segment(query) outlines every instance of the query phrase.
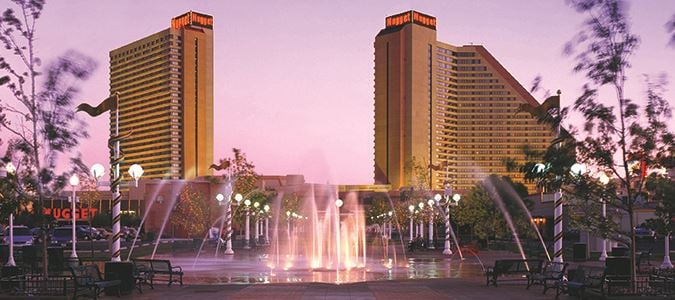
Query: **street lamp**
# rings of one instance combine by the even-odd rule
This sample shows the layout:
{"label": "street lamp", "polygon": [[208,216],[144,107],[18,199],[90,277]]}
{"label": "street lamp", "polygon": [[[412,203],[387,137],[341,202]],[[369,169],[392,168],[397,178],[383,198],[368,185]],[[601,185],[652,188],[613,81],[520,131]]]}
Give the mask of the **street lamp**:
{"label": "street lamp", "polygon": [[254,211],[254,218],[255,224],[254,239],[253,239],[255,244],[258,244],[259,240],[261,220],[260,217],[260,212],[258,209],[260,205],[261,204],[257,201],[253,203]]}
{"label": "street lamp", "polygon": [[413,219],[415,207],[414,205],[410,205],[409,204],[408,209],[410,213],[410,219],[409,238],[411,242],[413,239]]}
{"label": "street lamp", "polygon": [[71,209],[72,221],[72,251],[70,256],[71,262],[76,263],[78,260],[76,249],[77,236],[76,235],[76,204],[77,200],[76,195],[76,188],[79,184],[79,179],[77,174],[73,174],[70,178],[69,182],[72,187]]}
{"label": "street lamp", "polygon": [[265,221],[265,243],[268,244],[269,244],[269,214],[270,206],[266,204],[263,208],[266,214]]}
{"label": "street lamp", "polygon": [[392,231],[392,219],[393,213],[394,212],[390,211],[386,214],[388,215],[388,219],[387,224],[388,222],[388,227],[387,232],[388,230],[387,238],[390,239],[391,239]]}
{"label": "street lamp", "polygon": [[338,198],[335,202],[336,208],[336,221],[335,219],[336,225],[336,252],[337,264],[336,269],[339,269],[340,265],[340,232],[341,234],[340,227],[340,208],[344,205],[343,200],[342,200]]}
{"label": "street lamp", "polygon": [[423,216],[424,202],[419,202],[418,206],[419,208],[420,214],[420,218],[418,226],[418,235],[423,241],[424,235],[423,220]]}
{"label": "street lamp", "polygon": [[[112,261],[120,261],[120,237],[121,225],[120,221],[121,207],[121,194],[119,190],[122,185],[121,177],[119,167],[119,162],[116,162],[112,171],[111,171],[115,179],[111,182],[104,182],[100,181],[105,172],[103,165],[97,163],[92,165],[90,172],[96,182],[96,186],[103,185],[111,186],[109,187],[113,193],[112,212],[112,217],[113,221],[112,226],[112,234],[113,240],[111,245]],[[134,186],[138,187],[138,182],[144,172],[143,168],[139,164],[134,164],[129,167],[128,173],[134,181]],[[145,218],[142,218],[140,226],[142,228]],[[135,246],[136,236],[132,244],[132,248]],[[125,186],[129,186],[127,183]]]}
{"label": "street lamp", "polygon": [[[602,250],[601,254],[599,258],[600,261],[605,261],[608,255],[607,254],[607,239],[606,236],[603,240],[602,245]],[[603,186],[606,186],[609,182],[609,178],[604,172],[600,174],[599,178],[600,184],[601,182]],[[606,201],[603,199],[601,199],[602,205],[602,213],[603,221],[606,222]]]}
{"label": "street lamp", "polygon": [[435,249],[433,237],[433,211],[434,203],[435,203],[433,199],[428,199],[427,203],[429,207],[429,213],[428,234],[428,241],[429,239],[428,245],[428,249]]}
{"label": "street lamp", "polygon": [[[9,255],[8,260],[6,264],[6,266],[12,267],[16,266],[16,264],[14,258],[14,247],[13,240],[14,242],[13,225],[13,208],[9,216],[9,251]],[[7,174],[11,174],[14,175],[16,171],[16,167],[10,162],[9,162],[5,165],[5,169],[7,172]]]}
{"label": "street lamp", "polygon": [[244,249],[250,249],[250,211],[249,206],[251,205],[251,201],[247,198],[244,202],[246,214],[245,225],[245,244]]}

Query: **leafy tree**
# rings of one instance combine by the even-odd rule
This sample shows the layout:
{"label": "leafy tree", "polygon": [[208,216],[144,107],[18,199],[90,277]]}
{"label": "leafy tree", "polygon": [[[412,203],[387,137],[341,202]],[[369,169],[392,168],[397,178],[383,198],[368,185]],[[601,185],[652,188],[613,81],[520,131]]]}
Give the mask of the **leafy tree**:
{"label": "leafy tree", "polygon": [[172,218],[173,223],[187,232],[190,237],[198,237],[204,234],[209,227],[208,208],[203,195],[189,186],[188,186],[180,193],[179,200],[176,205],[176,210]]}
{"label": "leafy tree", "polygon": [[668,43],[672,46],[675,46],[675,15],[673,15],[671,19],[666,25],[667,30],[671,35],[670,42]]}
{"label": "leafy tree", "polygon": [[[12,137],[8,142],[5,160],[12,160],[17,167],[18,193],[27,200],[34,201],[34,210],[40,218],[45,198],[56,194],[67,182],[66,174],[57,175],[54,171],[59,154],[67,153],[79,144],[79,139],[88,137],[83,123],[75,119],[72,101],[78,91],[76,85],[88,78],[96,64],[90,59],[74,51],[68,52],[44,68],[41,61],[38,57],[35,45],[37,24],[45,4],[45,0],[12,0],[14,7],[7,8],[0,17],[0,43],[4,51],[0,59],[0,83],[5,83],[11,101],[0,99],[0,128]],[[44,265],[47,266],[46,244],[43,244]],[[71,159],[78,162],[78,156]],[[46,277],[47,268],[43,269]]]}
{"label": "leafy tree", "polygon": [[[634,213],[638,196],[649,196],[643,192],[647,169],[668,168],[674,167],[673,159],[674,139],[666,124],[671,115],[669,104],[663,97],[664,79],[652,80],[647,78],[647,92],[644,108],[640,115],[639,105],[624,95],[627,82],[626,70],[631,66],[629,60],[639,46],[639,38],[631,32],[627,19],[625,2],[618,0],[574,0],[569,2],[575,10],[588,16],[580,33],[566,45],[566,54],[574,55],[575,63],[573,70],[584,74],[589,82],[583,86],[583,94],[574,101],[573,109],[581,114],[585,119],[581,132],[571,126],[566,130],[561,128],[560,135],[544,153],[532,153],[531,159],[536,159],[537,154],[545,164],[544,169],[536,166],[537,161],[531,161],[520,166],[526,177],[553,191],[562,190],[568,201],[579,214],[574,223],[578,227],[587,229],[630,245],[632,260],[635,261],[635,231],[623,232],[610,219],[601,216],[600,207],[603,200],[610,209],[616,209],[626,214],[630,224],[629,228],[634,228]],[[550,107],[545,109],[534,109],[540,121],[558,127],[567,117],[567,108]],[[571,166],[577,161],[590,165],[594,171],[603,172],[612,178],[608,185],[603,185],[591,174],[570,174]],[[614,96],[601,95],[601,91],[612,91]],[[635,265],[631,264],[631,275],[635,279]],[[634,161],[638,162],[637,167],[630,167]]]}
{"label": "leafy tree", "polygon": [[666,175],[661,175],[655,172],[654,171],[646,180],[645,188],[650,195],[651,200],[657,203],[656,212],[657,218],[647,220],[647,226],[653,229],[659,234],[665,236],[671,235],[675,230],[675,196],[675,181]]}
{"label": "leafy tree", "polygon": [[233,147],[233,157],[229,158],[220,159],[218,165],[214,164],[210,167],[218,171],[225,170],[228,174],[224,176],[229,176],[235,180],[234,189],[234,194],[238,193],[245,195],[256,189],[256,183],[259,177],[259,176],[255,171],[255,167],[252,162],[249,162],[245,154],[239,149]]}

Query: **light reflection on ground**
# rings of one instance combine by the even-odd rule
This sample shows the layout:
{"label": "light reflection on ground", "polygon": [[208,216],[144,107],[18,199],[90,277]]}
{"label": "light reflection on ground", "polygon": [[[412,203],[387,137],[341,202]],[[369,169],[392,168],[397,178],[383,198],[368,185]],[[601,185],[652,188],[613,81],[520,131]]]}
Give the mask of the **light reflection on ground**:
{"label": "light reflection on ground", "polygon": [[[231,256],[216,258],[200,258],[195,262],[194,258],[184,257],[170,257],[172,265],[182,266],[185,273],[184,282],[188,284],[218,284],[283,283],[306,282],[341,283],[390,280],[442,278],[462,278],[479,276],[483,275],[480,263],[475,259],[468,258],[462,261],[458,257],[448,258],[409,258],[396,261],[392,259],[371,259],[365,268],[359,268],[338,271],[327,269],[314,270],[310,268],[300,267],[291,267],[285,270],[278,268],[272,269],[266,267],[269,263],[265,256]],[[304,263],[302,257],[296,257],[293,265],[309,265]]]}

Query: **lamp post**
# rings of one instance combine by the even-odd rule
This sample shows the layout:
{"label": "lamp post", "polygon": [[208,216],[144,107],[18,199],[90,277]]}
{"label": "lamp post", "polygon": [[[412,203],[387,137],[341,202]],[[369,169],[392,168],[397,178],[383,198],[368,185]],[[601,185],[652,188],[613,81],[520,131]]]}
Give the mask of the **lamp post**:
{"label": "lamp post", "polygon": [[[562,189],[559,189],[554,195],[554,261],[555,262],[563,263],[563,212]],[[570,171],[573,176],[579,176],[583,175],[586,171],[586,166],[582,164],[576,163],[571,166]]]}
{"label": "lamp post", "polygon": [[388,220],[387,225],[388,223],[388,227],[387,232],[388,230],[387,237],[389,239],[391,239],[392,231],[392,219],[393,213],[394,212],[390,211],[386,214],[388,215]]}
{"label": "lamp post", "polygon": [[255,232],[254,239],[253,239],[255,244],[259,244],[258,243],[260,228],[260,212],[258,209],[260,205],[260,203],[256,201],[256,202],[253,203],[254,210],[255,210],[254,214],[255,218]]}
{"label": "lamp post", "polygon": [[270,206],[266,204],[263,208],[263,211],[264,209],[266,215],[265,220],[265,244],[269,244],[269,214]]}
{"label": "lamp post", "polygon": [[423,216],[424,202],[420,202],[418,205],[418,206],[420,210],[420,218],[418,228],[418,234],[423,241],[424,235],[423,220]]}
{"label": "lamp post", "polygon": [[[443,211],[445,215],[445,238],[443,254],[446,255],[452,255],[453,253],[451,249],[450,240],[450,206],[457,206],[461,196],[457,194],[452,195],[452,201],[450,201],[450,196],[452,193],[452,191],[448,184],[445,191],[444,196],[437,194],[434,197],[436,204],[440,206]],[[441,206],[441,200],[445,201]]]}
{"label": "lamp post", "polygon": [[413,239],[413,219],[415,206],[414,205],[410,205],[409,204],[408,209],[410,213],[409,236],[410,241],[414,240]]}
{"label": "lamp post", "polygon": [[[16,266],[16,264],[14,258],[14,249],[13,240],[14,242],[13,233],[13,218],[14,220],[13,213],[13,208],[11,213],[10,211],[9,220],[9,255],[8,260],[6,264],[6,266],[12,267]],[[16,171],[16,167],[10,162],[9,162],[5,165],[5,169],[8,175],[10,174],[14,175]]]}
{"label": "lamp post", "polygon": [[673,264],[671,263],[669,254],[670,250],[669,244],[670,242],[671,235],[670,233],[664,236],[664,259],[660,267],[662,269],[673,269]]}
{"label": "lamp post", "polygon": [[244,200],[244,201],[246,213],[245,226],[245,242],[244,249],[250,249],[250,210],[249,208],[252,202],[248,199]]}
{"label": "lamp post", "polygon": [[76,188],[79,184],[79,179],[77,175],[73,174],[70,178],[69,182],[72,188],[71,206],[72,224],[72,251],[70,257],[71,262],[77,262],[78,260],[76,249],[77,238],[76,233],[76,204],[77,200],[76,195]]}
{"label": "lamp post", "polygon": [[[602,250],[601,254],[599,258],[600,261],[605,261],[608,255],[607,254],[607,237],[603,238],[602,246]],[[599,179],[599,180],[605,187],[609,182],[609,178],[605,173],[601,173]],[[606,222],[606,202],[603,198],[602,201],[602,213],[603,221]]]}
{"label": "lamp post", "polygon": [[[232,202],[230,199],[227,209],[228,209],[227,222],[226,245],[226,249],[224,253],[228,255],[230,255],[234,254],[232,247]],[[237,204],[238,207],[241,201],[242,201],[243,197],[241,194],[237,193],[234,197],[235,200]]]}
{"label": "lamp post", "polygon": [[[103,165],[97,163],[92,166],[90,171],[96,182],[96,186],[103,185],[109,185],[113,194],[112,217],[112,235],[113,239],[111,247],[112,256],[111,261],[116,262],[121,261],[120,256],[121,251],[120,248],[120,229],[121,193],[118,191],[122,184],[119,167],[119,161],[113,162],[114,167],[113,171],[114,178],[112,182],[103,182],[99,180],[103,177],[105,171]],[[143,168],[138,164],[134,164],[129,167],[128,173],[134,181],[134,186],[138,187],[138,180],[140,179],[144,172]]]}
{"label": "lamp post", "polygon": [[338,198],[335,202],[336,210],[336,256],[337,262],[336,269],[337,271],[340,267],[340,209],[344,203],[342,202],[344,201]]}
{"label": "lamp post", "polygon": [[433,235],[433,218],[434,218],[433,214],[434,200],[430,198],[427,202],[427,203],[429,207],[429,213],[428,234],[428,249],[435,249]]}

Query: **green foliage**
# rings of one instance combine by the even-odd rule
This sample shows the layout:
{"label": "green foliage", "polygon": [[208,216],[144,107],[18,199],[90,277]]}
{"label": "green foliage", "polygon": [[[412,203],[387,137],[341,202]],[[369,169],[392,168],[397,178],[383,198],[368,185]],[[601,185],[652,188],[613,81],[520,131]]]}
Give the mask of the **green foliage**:
{"label": "green foliage", "polygon": [[657,218],[647,220],[647,226],[653,229],[658,233],[662,235],[672,234],[675,230],[675,196],[675,181],[666,175],[658,175],[657,173],[653,173],[646,179],[646,189],[650,196],[651,200],[657,202],[656,214]]}
{"label": "green foliage", "polygon": [[188,185],[181,193],[177,204],[176,205],[176,210],[171,219],[172,223],[185,230],[190,237],[199,237],[203,235],[210,226],[208,216],[208,208],[203,194],[195,190]]}
{"label": "green foliage", "polygon": [[[92,226],[95,227],[102,227],[109,228],[113,225],[111,224],[112,218],[110,212],[106,211],[99,211],[92,219]],[[121,223],[125,225],[125,215],[122,215]]]}
{"label": "green foliage", "polygon": [[220,159],[218,165],[213,165],[212,168],[219,170],[226,170],[228,175],[235,179],[234,194],[238,193],[245,195],[256,189],[256,183],[259,177],[259,176],[255,171],[255,166],[247,159],[246,154],[239,149],[233,147],[233,157],[229,158]]}
{"label": "green foliage", "polygon": [[531,204],[525,197],[527,196],[527,188],[520,183],[514,184],[510,178],[506,177],[499,177],[495,175],[490,175],[485,180],[473,187],[467,195],[463,197],[458,207],[452,207],[452,219],[461,226],[471,228],[472,233],[480,239],[512,239],[512,233],[506,224],[503,214],[496,204],[497,197],[502,199],[506,210],[511,216],[519,236],[533,237],[534,234],[527,216],[523,209],[518,203],[516,198],[519,197],[524,201],[526,206],[530,208]]}

